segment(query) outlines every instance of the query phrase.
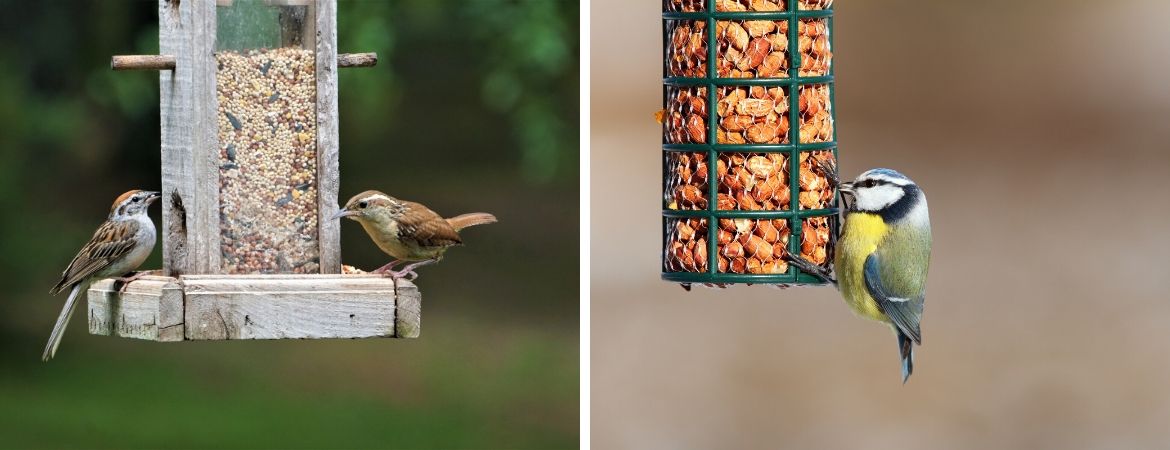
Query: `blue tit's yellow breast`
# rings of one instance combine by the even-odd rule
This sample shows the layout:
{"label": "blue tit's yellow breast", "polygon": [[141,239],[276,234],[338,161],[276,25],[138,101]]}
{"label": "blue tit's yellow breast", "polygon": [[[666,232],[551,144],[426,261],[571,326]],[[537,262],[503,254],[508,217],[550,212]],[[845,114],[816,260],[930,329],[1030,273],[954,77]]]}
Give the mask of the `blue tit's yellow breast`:
{"label": "blue tit's yellow breast", "polygon": [[889,232],[889,227],[879,215],[861,212],[851,212],[846,214],[836,249],[835,266],[840,291],[848,304],[856,313],[864,317],[884,322],[889,322],[888,318],[880,309],[866,288],[864,277],[864,265],[868,256],[875,251]]}

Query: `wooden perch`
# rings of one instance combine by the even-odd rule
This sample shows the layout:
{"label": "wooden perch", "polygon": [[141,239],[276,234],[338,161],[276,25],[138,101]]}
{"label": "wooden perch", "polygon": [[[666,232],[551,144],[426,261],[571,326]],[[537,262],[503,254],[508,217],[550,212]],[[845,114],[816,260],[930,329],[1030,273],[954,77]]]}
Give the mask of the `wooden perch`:
{"label": "wooden perch", "polygon": [[337,54],[337,65],[339,68],[358,67],[371,67],[375,66],[378,60],[377,54],[373,52],[367,53],[355,53]]}
{"label": "wooden perch", "polygon": [[116,71],[127,70],[174,70],[176,66],[176,60],[175,56],[169,55],[117,55],[112,57],[111,64],[111,68]]}
{"label": "wooden perch", "polygon": [[[171,55],[116,55],[111,58],[111,68],[116,71],[133,70],[174,70],[176,66],[176,57]],[[378,58],[376,52],[362,53],[337,54],[337,64],[338,68],[359,67],[372,67],[377,64]]]}
{"label": "wooden perch", "polygon": [[187,275],[179,277],[146,276],[129,284],[122,295],[117,292],[114,278],[94,282],[88,293],[89,333],[158,341],[260,339],[304,339],[381,337],[414,338],[419,336],[421,297],[416,286],[405,280],[394,280],[377,275]]}

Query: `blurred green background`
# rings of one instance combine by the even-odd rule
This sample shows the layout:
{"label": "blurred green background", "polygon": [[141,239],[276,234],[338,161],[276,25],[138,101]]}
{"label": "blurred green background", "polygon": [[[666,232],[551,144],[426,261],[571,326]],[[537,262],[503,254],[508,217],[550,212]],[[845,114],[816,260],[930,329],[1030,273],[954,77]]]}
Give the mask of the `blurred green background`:
{"label": "blurred green background", "polygon": [[[466,246],[450,252],[442,264],[423,269],[418,283],[424,295],[422,338],[415,340],[216,342],[161,344],[87,335],[84,313],[75,317],[55,361],[40,363],[40,352],[64,299],[46,294],[68,262],[105,216],[114,197],[130,188],[159,188],[158,73],[109,71],[110,55],[157,53],[157,4],[153,2],[0,2],[0,106],[0,269],[5,281],[0,317],[0,447],[563,448],[578,445],[578,5],[574,2],[527,0],[339,2],[339,49],[343,52],[377,51],[378,67],[340,71],[341,200],[369,188],[425,203],[445,215],[481,210],[496,213],[501,223],[466,231]],[[354,222],[343,225],[343,262],[370,269],[387,261]],[[160,267],[159,248],[144,267]]]}

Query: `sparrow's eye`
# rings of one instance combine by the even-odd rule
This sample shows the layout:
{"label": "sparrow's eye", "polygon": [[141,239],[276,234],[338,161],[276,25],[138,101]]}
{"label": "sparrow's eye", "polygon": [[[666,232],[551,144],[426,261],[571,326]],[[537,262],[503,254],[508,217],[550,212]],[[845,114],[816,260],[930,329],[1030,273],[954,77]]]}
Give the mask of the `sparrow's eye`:
{"label": "sparrow's eye", "polygon": [[134,197],[133,199],[132,197],[132,202],[136,203],[140,201],[140,198],[136,197]]}
{"label": "sparrow's eye", "polygon": [[368,202],[364,201],[358,203],[359,208],[363,209],[367,208],[368,204]]}

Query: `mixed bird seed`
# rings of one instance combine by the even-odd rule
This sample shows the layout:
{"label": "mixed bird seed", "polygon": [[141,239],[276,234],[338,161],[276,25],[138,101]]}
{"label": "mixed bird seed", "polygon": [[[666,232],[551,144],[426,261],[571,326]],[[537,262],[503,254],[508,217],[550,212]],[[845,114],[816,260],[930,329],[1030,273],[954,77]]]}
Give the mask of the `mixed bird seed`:
{"label": "mixed bird seed", "polygon": [[285,48],[241,51],[222,51],[216,54],[217,78],[220,179],[220,209],[222,268],[226,274],[290,273],[319,273],[318,212],[316,177],[317,159],[315,54],[312,50]]}

